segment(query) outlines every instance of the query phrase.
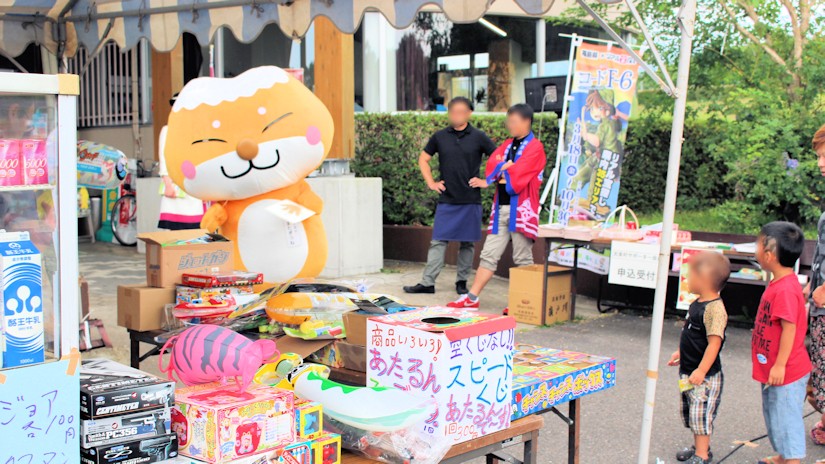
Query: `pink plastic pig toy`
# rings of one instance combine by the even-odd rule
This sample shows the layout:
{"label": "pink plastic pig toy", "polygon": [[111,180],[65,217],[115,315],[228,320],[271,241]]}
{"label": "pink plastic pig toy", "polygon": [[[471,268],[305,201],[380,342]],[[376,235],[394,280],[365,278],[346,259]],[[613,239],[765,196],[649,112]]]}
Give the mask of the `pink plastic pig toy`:
{"label": "pink plastic pig toy", "polygon": [[[200,325],[188,329],[179,335],[169,339],[160,351],[159,367],[161,371],[167,373],[170,379],[175,380],[173,373],[186,385],[197,385],[220,380],[225,385],[228,378],[233,378],[241,391],[245,391],[260,367],[264,364],[276,361],[279,355],[275,342],[271,340],[260,340],[253,342],[247,338],[229,329],[214,325]],[[163,354],[167,350],[170,354],[170,360],[166,368],[163,367]]]}

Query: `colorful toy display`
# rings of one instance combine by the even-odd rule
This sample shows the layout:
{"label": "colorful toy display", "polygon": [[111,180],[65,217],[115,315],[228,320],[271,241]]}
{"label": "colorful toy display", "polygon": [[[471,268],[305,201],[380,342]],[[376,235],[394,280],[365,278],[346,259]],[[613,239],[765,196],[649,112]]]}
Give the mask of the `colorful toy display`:
{"label": "colorful toy display", "polygon": [[210,383],[176,390],[176,405],[172,414],[172,428],[178,436],[180,454],[212,463],[224,463],[232,460],[270,451],[290,444],[295,441],[293,392],[257,384],[239,390],[235,385],[224,386],[218,383]]}
{"label": "colorful toy display", "polygon": [[[512,363],[515,321],[512,317],[471,311],[437,307],[431,307],[371,318],[367,322],[367,383],[406,390],[411,394],[430,396],[436,400],[438,406],[434,413],[425,418],[423,428],[432,435],[448,437],[452,443],[459,443],[507,428],[510,424],[511,409]],[[323,402],[327,413],[328,402]]]}
{"label": "colorful toy display", "polygon": [[324,370],[329,371],[324,366],[320,366],[321,370],[313,364],[305,364],[295,368],[287,377],[292,384],[297,397],[323,404],[325,414],[347,424],[361,429],[373,431],[392,431],[406,428],[413,424],[420,423],[435,411],[435,403],[428,398],[395,388],[379,386],[371,387],[351,387],[330,380],[323,375]]}
{"label": "colorful toy display", "polygon": [[615,386],[616,378],[616,364],[615,359],[574,352],[528,345],[517,345],[513,361],[512,414],[513,420],[551,408],[558,404],[574,400],[583,396]]}
{"label": "colorful toy display", "polygon": [[213,203],[200,224],[208,230],[218,229],[234,243],[239,268],[263,272],[265,282],[284,282],[296,277],[316,277],[326,264],[328,246],[321,217],[322,201],[303,179],[319,166],[331,148],[334,128],[330,113],[323,104],[307,87],[280,68],[266,66],[252,69],[234,78],[197,78],[186,84],[177,97],[169,118],[164,149],[169,176],[187,194]]}
{"label": "colorful toy display", "polygon": [[[242,391],[248,387],[261,365],[275,361],[279,354],[274,340],[258,340],[253,342],[245,337],[229,329],[213,325],[200,325],[187,329],[179,335],[170,338],[161,349],[159,360],[160,371],[167,373],[170,379],[174,379],[174,373],[185,385],[197,385],[219,380],[224,383],[230,378],[236,378],[237,388]],[[167,367],[163,368],[163,354],[166,350],[171,354]]]}

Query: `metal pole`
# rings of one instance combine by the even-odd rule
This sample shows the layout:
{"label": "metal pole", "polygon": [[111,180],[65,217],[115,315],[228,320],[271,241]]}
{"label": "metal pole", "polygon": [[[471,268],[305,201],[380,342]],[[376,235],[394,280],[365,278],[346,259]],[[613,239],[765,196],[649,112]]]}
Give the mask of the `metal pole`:
{"label": "metal pole", "polygon": [[696,0],[684,0],[677,18],[682,30],[680,52],[678,66],[676,97],[674,106],[663,217],[663,223],[658,261],[658,270],[651,327],[649,353],[642,430],[640,442],[638,464],[645,464],[649,463],[649,451],[651,440],[655,399],[668,279],[668,273],[671,251],[671,241],[675,212],[687,96],[687,92],[696,9]]}
{"label": "metal pole", "polygon": [[549,224],[555,223],[555,216],[554,211],[556,207],[556,198],[558,187],[558,183],[561,176],[560,170],[561,160],[565,151],[565,140],[567,109],[569,104],[568,99],[572,84],[575,52],[582,40],[574,33],[571,37],[571,44],[569,54],[567,78],[565,82],[565,88],[563,98],[562,114],[559,123],[559,134],[557,142],[557,150],[554,169],[555,177],[551,175],[542,197],[546,199],[547,188],[551,188],[550,205],[550,213]]}
{"label": "metal pole", "polygon": [[543,17],[536,20],[536,32],[535,36],[536,44],[536,61],[537,71],[535,77],[541,77],[545,75],[546,51],[546,27],[547,27],[545,19]]}

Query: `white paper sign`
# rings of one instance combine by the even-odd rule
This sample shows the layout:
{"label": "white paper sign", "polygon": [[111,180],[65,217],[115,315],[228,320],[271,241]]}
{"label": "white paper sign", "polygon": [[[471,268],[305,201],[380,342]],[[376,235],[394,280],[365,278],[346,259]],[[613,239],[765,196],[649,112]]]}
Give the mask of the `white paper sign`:
{"label": "white paper sign", "polygon": [[267,211],[279,218],[291,224],[297,224],[316,214],[315,212],[305,207],[290,200],[274,200],[275,203],[267,207]]}
{"label": "white paper sign", "polygon": [[[610,257],[598,252],[585,248],[579,248],[578,253],[578,268],[585,269],[600,275],[607,275]],[[549,260],[563,266],[572,267],[574,262],[574,248],[556,248],[549,253]]]}
{"label": "white paper sign", "polygon": [[618,241],[612,241],[608,280],[611,284],[654,289],[656,284],[659,244],[652,244]]}

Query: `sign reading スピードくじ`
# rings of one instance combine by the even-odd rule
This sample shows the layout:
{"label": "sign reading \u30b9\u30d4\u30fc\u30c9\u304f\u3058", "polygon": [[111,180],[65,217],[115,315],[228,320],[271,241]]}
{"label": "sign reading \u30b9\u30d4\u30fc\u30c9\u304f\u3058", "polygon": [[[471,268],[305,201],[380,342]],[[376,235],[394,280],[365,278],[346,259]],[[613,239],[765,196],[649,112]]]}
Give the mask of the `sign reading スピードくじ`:
{"label": "sign reading \u30b9\u30d4\u30fc\u30c9\u304f\u3058", "polygon": [[425,421],[424,430],[433,435],[446,436],[456,444],[509,427],[511,415],[511,397],[515,319],[508,317],[456,309],[432,307],[368,319],[367,325],[367,367],[368,383],[398,388],[422,395],[431,396],[437,400],[437,410]]}

